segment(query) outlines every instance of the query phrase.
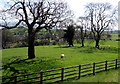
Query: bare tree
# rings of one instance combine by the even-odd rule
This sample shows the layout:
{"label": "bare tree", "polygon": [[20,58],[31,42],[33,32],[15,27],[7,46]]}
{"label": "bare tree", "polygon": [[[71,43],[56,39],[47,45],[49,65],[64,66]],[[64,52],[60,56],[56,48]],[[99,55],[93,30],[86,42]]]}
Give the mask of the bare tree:
{"label": "bare tree", "polygon": [[101,38],[101,36],[104,31],[109,29],[112,24],[114,24],[114,16],[116,12],[116,11],[112,9],[112,6],[108,3],[88,3],[90,4],[86,5],[86,15],[87,13],[91,23],[91,30],[94,36],[94,38],[96,42],[96,43],[95,47],[98,48],[99,48],[99,42]]}
{"label": "bare tree", "polygon": [[84,47],[84,40],[86,36],[87,32],[87,31],[89,28],[89,21],[88,17],[79,17],[78,21],[76,21],[80,24],[77,24],[77,28],[79,32],[80,30],[80,35],[79,33],[82,45],[81,47]]}
{"label": "bare tree", "polygon": [[[4,22],[5,23],[0,25],[0,26],[4,27],[8,29],[15,28],[19,26],[20,25],[24,26],[28,28],[28,58],[30,59],[35,58],[35,54],[34,51],[35,53],[34,44],[35,34],[44,28],[47,30],[49,30],[55,27],[55,26],[59,26],[60,23],[64,21],[68,18],[69,18],[71,12],[72,11],[68,10],[68,7],[66,3],[60,1],[46,0],[34,0],[36,1],[30,0],[24,0],[20,1],[12,0],[14,2],[7,3],[11,5],[10,6],[7,10],[2,11],[2,13],[0,14],[2,14],[1,18]],[[9,24],[7,23],[10,22],[13,20],[12,24]],[[13,23],[14,23],[16,24],[13,25]]]}

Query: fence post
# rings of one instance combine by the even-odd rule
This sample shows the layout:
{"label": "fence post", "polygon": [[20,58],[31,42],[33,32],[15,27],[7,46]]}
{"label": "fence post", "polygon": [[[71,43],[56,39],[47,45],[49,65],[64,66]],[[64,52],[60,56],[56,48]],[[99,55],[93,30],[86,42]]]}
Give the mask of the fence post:
{"label": "fence post", "polygon": [[77,66],[79,67],[78,79],[80,79],[81,73],[81,65]]}
{"label": "fence post", "polygon": [[93,75],[95,75],[95,63],[93,63]]}
{"label": "fence post", "polygon": [[40,84],[43,84],[43,72],[40,72]]}
{"label": "fence post", "polygon": [[107,59],[105,62],[105,71],[107,71]]}
{"label": "fence post", "polygon": [[117,69],[117,58],[116,60],[115,69]]}
{"label": "fence post", "polygon": [[61,71],[61,81],[65,80],[64,79],[64,68],[62,68]]}
{"label": "fence post", "polygon": [[17,76],[14,77],[15,81],[14,79],[14,84],[17,84]]}

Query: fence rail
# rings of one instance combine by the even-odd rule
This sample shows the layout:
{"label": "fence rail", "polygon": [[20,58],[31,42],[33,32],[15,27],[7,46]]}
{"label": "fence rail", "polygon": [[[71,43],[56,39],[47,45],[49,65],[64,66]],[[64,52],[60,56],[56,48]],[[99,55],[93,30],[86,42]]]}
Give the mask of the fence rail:
{"label": "fence rail", "polygon": [[111,69],[116,69],[120,67],[120,59],[112,59],[114,60],[109,60],[98,62],[86,64],[75,66],[63,68],[51,70],[43,71],[32,73],[19,75],[8,77],[3,77],[2,80],[2,84],[10,84],[11,82],[11,84],[15,83],[13,84],[26,83],[30,83],[41,82],[39,83],[43,84],[43,82],[45,83],[54,82],[63,81],[67,79],[74,78],[76,77],[79,78],[83,76],[89,75],[93,74],[94,76],[97,72],[106,71],[107,71]]}

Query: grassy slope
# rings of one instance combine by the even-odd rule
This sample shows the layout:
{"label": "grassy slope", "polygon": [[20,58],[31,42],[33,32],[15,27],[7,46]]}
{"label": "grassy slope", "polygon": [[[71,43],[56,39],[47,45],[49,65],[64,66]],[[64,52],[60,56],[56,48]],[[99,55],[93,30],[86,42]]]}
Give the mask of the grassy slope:
{"label": "grassy slope", "polygon": [[[100,44],[103,46],[111,45],[111,47],[110,49],[100,50],[93,48],[88,47],[80,48],[77,47],[81,45],[75,45],[75,47],[65,48],[59,48],[59,46],[36,46],[36,58],[34,59],[26,60],[27,56],[27,49],[26,47],[22,48],[4,49],[3,52],[2,60],[3,64],[3,71],[2,69],[3,74],[1,75],[5,76],[16,75],[20,74],[29,73],[45,70],[55,69],[58,68],[72,66],[76,65],[89,63],[101,61],[113,59],[118,58],[118,49],[113,47],[114,45],[118,46],[118,42],[116,41],[106,41],[105,43],[103,42]],[[63,53],[65,54],[65,58],[61,59],[59,55]],[[92,45],[92,44],[93,43],[89,44]]]}
{"label": "grassy slope", "polygon": [[[83,84],[81,83],[86,84],[95,84],[93,83],[98,84],[106,84],[105,82],[119,82],[119,77],[118,72],[119,74],[120,69],[117,69],[118,70],[103,71],[105,72],[96,73],[96,75],[91,75],[83,77],[82,77],[79,79],[70,79],[65,81],[61,83],[61,82],[57,84],[66,84],[71,83],[69,84],[73,83],[71,84],[78,83]],[[115,84],[117,83],[109,83],[111,84]],[[95,83],[96,81],[97,83]],[[98,83],[98,82],[99,82],[100,83]],[[108,84],[110,84],[108,83],[107,83]]]}
{"label": "grassy slope", "polygon": [[[98,73],[95,73],[97,74],[93,76],[91,75],[92,76],[83,77],[80,79],[75,81],[78,82],[118,82],[118,70],[110,70],[110,71]],[[74,80],[73,82],[75,82]]]}

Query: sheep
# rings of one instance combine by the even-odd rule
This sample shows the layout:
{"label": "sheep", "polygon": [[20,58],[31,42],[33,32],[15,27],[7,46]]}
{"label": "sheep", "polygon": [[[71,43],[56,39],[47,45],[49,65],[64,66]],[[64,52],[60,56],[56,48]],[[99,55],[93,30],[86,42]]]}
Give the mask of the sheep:
{"label": "sheep", "polygon": [[62,58],[66,55],[63,54],[61,54],[61,58]]}

